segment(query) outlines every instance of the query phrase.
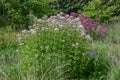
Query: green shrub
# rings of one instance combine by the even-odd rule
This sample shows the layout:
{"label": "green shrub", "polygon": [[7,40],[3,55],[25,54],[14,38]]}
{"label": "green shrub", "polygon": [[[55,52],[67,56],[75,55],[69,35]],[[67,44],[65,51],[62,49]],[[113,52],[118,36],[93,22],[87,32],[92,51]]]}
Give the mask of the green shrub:
{"label": "green shrub", "polygon": [[[39,33],[33,36],[29,36],[29,37],[25,42],[23,46],[21,48],[22,53],[21,51],[22,55],[23,53],[22,57],[21,66],[26,74],[27,73],[28,73],[31,68],[33,72],[34,70],[37,76],[38,74],[39,78],[41,78],[45,75],[50,77],[51,76],[51,77],[56,78],[58,75],[55,77],[55,75],[57,73],[60,75],[60,73],[64,73],[64,71],[60,69],[58,69],[59,72],[54,71],[54,68],[58,67],[62,65],[64,66],[63,63],[65,64],[69,64],[67,63],[69,62],[65,61],[65,58],[67,57],[66,55],[70,53],[73,49],[72,48],[72,44],[75,42],[81,43],[81,41],[78,41],[81,39],[79,34],[74,34],[77,33],[71,30],[72,29],[68,30],[64,30],[56,32],[54,32],[54,31],[50,29],[51,30],[42,31],[41,29]],[[34,67],[39,70],[32,69],[33,67],[34,69]],[[52,71],[51,70],[53,70],[50,74],[52,75],[47,74]]]}
{"label": "green shrub", "polygon": [[112,16],[120,16],[120,1],[118,0],[111,0],[110,5],[112,5],[116,6],[116,10],[115,8],[114,13]]}
{"label": "green shrub", "polygon": [[[53,28],[49,28],[45,30],[42,30],[41,27],[37,34],[32,35],[28,36],[26,40],[23,40],[23,44],[24,43],[21,47],[18,47],[21,49],[19,49],[21,57],[20,58],[20,65],[24,74],[25,75],[34,73],[35,76],[40,79],[46,78],[49,79],[56,79],[60,78],[69,79],[91,79],[93,78],[98,79],[102,76],[105,76],[101,79],[104,79],[108,69],[106,68],[107,63],[106,59],[101,55],[96,52],[91,52],[93,51],[90,46],[91,46],[90,42],[81,37],[79,32],[78,32],[73,28],[68,28],[60,29],[56,31],[55,32]],[[59,67],[62,65],[63,65],[63,67]],[[49,77],[46,77],[47,76]]]}
{"label": "green shrub", "polygon": [[62,12],[61,11],[66,13],[77,12],[78,10],[82,10],[85,5],[90,1],[92,0],[57,0],[52,3],[52,7],[57,11],[56,13]]}
{"label": "green shrub", "polygon": [[66,74],[67,78],[72,79],[81,79],[92,80],[97,79],[99,80],[106,79],[107,74],[108,70],[108,62],[106,57],[104,56],[106,55],[101,54],[104,52],[100,52],[99,49],[98,50],[94,51],[96,50],[91,50],[86,53],[81,53],[83,52],[79,53],[81,52],[72,53],[72,55],[69,55],[67,59],[71,61],[69,62],[71,63],[68,67],[67,65],[68,72],[66,72]]}
{"label": "green shrub", "polygon": [[[50,8],[49,3],[48,1],[40,0],[3,0],[1,1],[0,2],[0,17],[2,20],[0,22],[0,26],[10,25],[15,29],[28,28],[28,26],[32,24],[33,20],[33,18],[34,16],[41,17],[45,15],[50,15],[52,13],[52,9]],[[32,17],[31,15],[31,11],[33,15]]]}
{"label": "green shrub", "polygon": [[91,0],[93,1],[89,2],[89,4],[84,6],[83,11],[81,11],[81,10],[77,12],[82,13],[91,17],[95,19],[95,18],[99,18],[103,21],[107,21],[111,19],[113,14],[114,14],[114,12],[117,7],[116,5],[109,5],[111,4],[110,0],[109,1],[107,0],[102,1],[104,0]]}

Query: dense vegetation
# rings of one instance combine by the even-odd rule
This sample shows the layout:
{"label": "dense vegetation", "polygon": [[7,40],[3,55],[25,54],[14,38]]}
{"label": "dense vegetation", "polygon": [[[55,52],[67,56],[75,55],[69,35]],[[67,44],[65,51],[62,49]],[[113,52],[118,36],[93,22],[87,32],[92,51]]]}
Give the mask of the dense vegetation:
{"label": "dense vegetation", "polygon": [[120,1],[118,0],[96,0],[98,1],[94,0],[64,0],[47,0],[49,1],[43,0],[0,0],[0,26],[8,26],[8,25],[15,29],[22,28],[28,28],[28,26],[32,24],[33,20],[33,17],[36,16],[40,18],[41,17],[45,15],[51,15],[56,14],[62,11],[63,12],[68,13],[75,12],[79,12],[80,14],[84,14],[90,16],[90,17],[96,19],[94,18],[99,18],[103,21],[105,21],[112,20],[110,19],[116,17],[120,15]]}
{"label": "dense vegetation", "polygon": [[66,1],[62,0],[58,0],[54,2],[53,1],[53,5],[55,9],[59,12],[62,11],[66,13],[75,12],[79,12],[79,13],[87,15],[95,19],[95,18],[99,18],[103,21],[107,21],[116,16],[120,16],[120,1],[118,0],[64,0]]}
{"label": "dense vegetation", "polygon": [[14,28],[28,28],[27,26],[31,24],[33,20],[32,20],[34,15],[38,17],[41,17],[45,15],[46,13],[46,15],[50,15],[50,14],[52,11],[49,6],[48,4],[49,3],[43,0],[0,0],[0,18],[1,18],[0,22],[0,26],[5,26],[10,25]]}
{"label": "dense vegetation", "polygon": [[120,43],[120,38],[119,34],[120,24],[119,20],[120,16],[120,0],[0,0],[0,58],[0,80],[82,80],[120,80],[120,50],[119,51]]}
{"label": "dense vegetation", "polygon": [[[60,11],[67,13],[73,12],[77,12],[79,10],[83,10],[83,7],[88,4],[91,0],[64,0],[66,1],[62,0],[57,0],[51,3],[53,5],[53,9],[54,7],[57,11],[58,12],[62,12]],[[57,5],[56,6],[56,4],[57,4]]]}

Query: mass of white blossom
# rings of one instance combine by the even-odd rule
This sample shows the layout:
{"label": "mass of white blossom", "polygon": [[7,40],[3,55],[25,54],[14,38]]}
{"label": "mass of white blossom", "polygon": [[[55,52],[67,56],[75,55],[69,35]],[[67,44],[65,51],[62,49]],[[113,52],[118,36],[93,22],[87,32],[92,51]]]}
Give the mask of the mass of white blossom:
{"label": "mass of white blossom", "polygon": [[[31,29],[27,30],[23,30],[21,35],[26,35],[30,34],[33,35],[37,33],[37,30],[41,29],[42,30],[46,30],[50,28],[51,26],[53,28],[55,32],[61,30],[63,28],[72,28],[77,29],[75,30],[80,32],[80,36],[82,36],[86,39],[91,41],[92,39],[90,35],[86,33],[86,31],[84,27],[81,23],[81,22],[80,18],[76,18],[68,14],[63,14],[65,13],[61,12],[59,14],[52,16],[49,17],[45,15],[45,16],[40,19],[36,18],[34,20],[34,24],[31,26],[28,27]],[[20,34],[17,36],[19,41],[21,40],[21,38]]]}

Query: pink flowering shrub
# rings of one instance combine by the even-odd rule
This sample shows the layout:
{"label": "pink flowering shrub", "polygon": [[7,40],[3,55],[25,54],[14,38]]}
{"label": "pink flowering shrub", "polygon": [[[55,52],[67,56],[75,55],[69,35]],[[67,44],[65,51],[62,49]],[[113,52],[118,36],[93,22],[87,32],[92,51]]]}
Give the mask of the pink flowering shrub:
{"label": "pink flowering shrub", "polygon": [[108,29],[106,24],[104,22],[101,26],[100,23],[100,19],[98,19],[98,18],[94,20],[92,19],[88,16],[82,14],[78,14],[73,12],[72,11],[70,15],[72,16],[80,19],[82,24],[87,32],[90,34],[92,35],[90,36],[96,37],[94,38],[102,36],[103,38],[107,33]]}

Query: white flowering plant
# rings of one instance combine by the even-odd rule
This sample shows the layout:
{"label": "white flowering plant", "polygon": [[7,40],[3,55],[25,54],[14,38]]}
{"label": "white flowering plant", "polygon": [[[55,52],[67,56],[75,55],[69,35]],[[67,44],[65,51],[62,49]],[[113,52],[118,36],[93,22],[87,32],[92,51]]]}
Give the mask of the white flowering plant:
{"label": "white flowering plant", "polygon": [[[96,75],[100,75],[99,76],[103,75],[106,70],[107,72],[107,67],[105,67],[105,65],[107,62],[99,54],[99,56],[95,53],[91,51],[91,46],[92,46],[89,40],[85,40],[88,39],[82,36],[81,37],[80,31],[75,28],[71,27],[65,27],[61,28],[52,26],[50,27],[43,27],[47,24],[42,24],[44,25],[39,26],[36,34],[34,34],[28,35],[26,39],[21,41],[24,44],[19,46],[19,51],[18,53],[22,55],[20,58],[20,66],[22,69],[25,75],[29,73],[32,74],[33,72],[37,74],[34,75],[41,79],[41,74],[45,74],[53,77],[52,79],[54,79],[54,78],[53,75],[49,75],[54,73],[57,74],[61,74],[59,78],[56,75],[55,78],[57,78],[58,79],[62,77],[65,79],[66,78],[71,78],[76,79],[80,78],[80,77],[84,79],[90,77],[94,75],[94,73],[96,74],[94,77],[98,78]],[[51,74],[45,73],[49,68],[55,71],[51,72],[52,71],[48,72]],[[65,66],[56,70],[53,69],[57,67],[62,65],[64,65]],[[97,68],[100,68],[100,70],[95,69]],[[88,38],[91,36],[87,35]],[[104,61],[104,63],[102,63],[100,62]],[[100,63],[98,64],[96,65],[95,63]],[[89,69],[90,73],[86,71],[88,71]],[[35,67],[34,69],[32,68]],[[50,67],[51,66],[53,67]]]}
{"label": "white flowering plant", "polygon": [[81,20],[80,18],[75,18],[74,16],[67,14],[63,14],[65,13],[61,12],[55,16],[51,16],[49,17],[45,15],[45,16],[41,18],[43,19],[39,19],[35,18],[34,20],[34,24],[31,26],[29,26],[29,30],[24,30],[21,32],[25,35],[32,34],[36,34],[37,31],[42,30],[46,30],[50,28],[53,28],[55,32],[56,32],[62,29],[67,28],[76,29],[76,31],[78,31],[80,36],[82,36],[88,40],[91,41],[92,39],[92,38],[87,32],[85,29],[86,28],[82,25]]}
{"label": "white flowering plant", "polygon": [[[48,68],[55,71],[52,73],[51,71],[48,73],[53,74],[61,74],[60,79],[61,77],[65,78],[80,79],[78,78],[87,79],[90,77],[94,76],[96,78],[100,78],[96,75],[102,76],[109,69],[104,65],[107,65],[107,60],[102,56],[97,54],[97,53],[93,48],[92,50],[92,45],[91,43],[92,39],[91,35],[90,35],[82,24],[80,19],[73,16],[68,15],[61,12],[55,16],[51,16],[49,17],[45,16],[41,19],[35,19],[35,23],[31,26],[28,27],[30,27],[29,30],[23,30],[20,35],[19,33],[17,36],[19,41],[19,49],[16,51],[22,55],[21,57],[20,55],[20,64],[19,64],[23,71],[26,76],[28,73],[32,74],[33,72],[37,74],[34,75],[36,76],[40,79],[42,78],[41,75],[42,74],[48,75],[51,76],[45,72],[49,69]],[[57,67],[60,65],[64,65],[64,67],[55,70],[53,69]],[[55,79],[54,78],[52,75],[53,79]],[[52,68],[50,67],[51,65],[52,67]],[[34,69],[32,68],[35,67]],[[99,67],[99,71],[98,69]],[[89,73],[88,71],[89,69]],[[56,76],[57,77],[58,80],[58,77]]]}
{"label": "white flowering plant", "polygon": [[88,40],[90,41],[94,39],[98,39],[102,37],[105,37],[108,31],[107,25],[104,22],[101,26],[100,19],[98,19],[94,20],[89,17],[85,15],[74,13],[76,12],[71,12],[70,16],[69,14],[66,14],[62,12],[61,12],[58,14],[53,16],[49,16],[49,17],[45,15],[45,16],[40,19],[36,18],[34,20],[34,24],[31,26],[29,26],[30,30],[28,31],[23,30],[25,31],[21,31],[26,34],[27,33],[35,34],[37,29],[39,32],[39,29],[45,30],[51,28],[51,27],[54,28],[55,31],[58,31],[66,27],[67,28],[73,28],[77,30],[75,31],[79,31],[80,35],[81,36],[82,36]]}

